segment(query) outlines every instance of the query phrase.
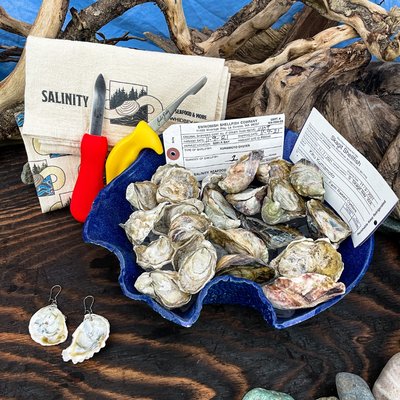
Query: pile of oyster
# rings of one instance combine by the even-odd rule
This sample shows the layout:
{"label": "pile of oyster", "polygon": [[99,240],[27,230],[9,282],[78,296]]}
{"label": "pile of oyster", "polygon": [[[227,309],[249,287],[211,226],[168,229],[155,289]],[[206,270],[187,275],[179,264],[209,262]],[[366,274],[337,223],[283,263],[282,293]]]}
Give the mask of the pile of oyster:
{"label": "pile of oyster", "polygon": [[273,306],[278,309],[292,309],[312,307],[345,292],[345,284],[338,282],[344,266],[337,246],[352,233],[347,224],[323,203],[325,193],[322,174],[316,165],[304,159],[293,165],[283,160],[262,162],[263,152],[254,151],[243,156],[222,175],[209,175],[199,184],[191,171],[177,165],[167,164],[158,168],[150,181],[134,182],[127,187],[126,198],[136,210],[122,226],[133,245],[137,263],[144,271],[136,280],[135,287],[139,292],[149,295],[166,308],[170,309],[185,306],[215,275],[228,274],[257,282]]}

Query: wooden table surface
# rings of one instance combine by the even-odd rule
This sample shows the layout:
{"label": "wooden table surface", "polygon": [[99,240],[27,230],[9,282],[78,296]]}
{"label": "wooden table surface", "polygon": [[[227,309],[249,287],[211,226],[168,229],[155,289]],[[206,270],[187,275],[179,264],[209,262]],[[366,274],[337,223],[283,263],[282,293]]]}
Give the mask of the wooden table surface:
{"label": "wooden table surface", "polygon": [[[272,329],[255,310],[235,306],[219,305],[205,305],[198,321],[190,328],[183,328],[165,320],[144,304],[130,300],[122,294],[118,284],[119,264],[115,256],[102,248],[84,243],[81,236],[82,226],[74,221],[66,209],[46,214],[41,213],[33,186],[25,186],[20,181],[20,173],[26,156],[22,146],[1,148],[0,161],[1,274],[0,285],[0,397],[23,399],[125,399],[200,400],[213,399],[240,400],[250,388],[262,387],[290,393],[296,400],[316,399],[321,396],[335,395],[335,376],[337,372],[346,371],[360,374],[371,386],[389,358],[400,350],[400,281],[399,236],[377,234],[374,258],[363,280],[350,294],[332,308],[301,324],[282,331]],[[70,337],[61,346],[43,347],[32,341],[28,333],[28,322],[33,312],[47,304],[49,290],[53,284],[62,284],[63,290],[59,298],[59,307],[66,314],[70,335],[83,318],[82,299],[90,293],[96,297],[94,312],[109,318],[111,334],[106,347],[91,359],[77,365],[63,362],[60,353],[70,342]]]}

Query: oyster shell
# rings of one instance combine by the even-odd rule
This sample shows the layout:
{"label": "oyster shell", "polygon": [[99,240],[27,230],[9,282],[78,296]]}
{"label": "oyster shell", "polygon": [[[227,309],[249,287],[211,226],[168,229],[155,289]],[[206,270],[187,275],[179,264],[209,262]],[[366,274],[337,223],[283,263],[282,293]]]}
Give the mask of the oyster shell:
{"label": "oyster shell", "polygon": [[147,245],[138,245],[134,246],[134,252],[135,250],[137,264],[147,271],[159,269],[163,266],[167,264],[171,261],[174,250],[172,244],[168,238],[164,236],[161,236],[156,240]]}
{"label": "oyster shell", "polygon": [[285,247],[294,240],[298,240],[304,237],[302,233],[298,229],[291,227],[283,225],[269,225],[258,219],[249,217],[251,218],[242,218],[242,226],[246,229],[251,231],[261,238],[267,245],[268,249],[275,250],[280,248]]}
{"label": "oyster shell", "polygon": [[221,189],[218,184],[225,177],[224,175],[214,174],[209,174],[203,179],[201,183],[201,187],[200,196],[202,196],[205,189],[208,188],[216,190],[221,191]]}
{"label": "oyster shell", "polygon": [[245,254],[250,255],[266,263],[268,262],[268,250],[264,242],[257,236],[253,233],[242,228],[224,230],[211,226],[207,235],[210,240],[218,245],[223,247],[228,253],[235,254]]}
{"label": "oyster shell", "polygon": [[279,277],[271,283],[263,286],[263,292],[267,298],[276,309],[300,309],[313,307],[334,297],[345,294],[345,285],[341,282],[335,282],[329,277],[325,275],[314,273],[306,273],[293,278],[283,277]]}
{"label": "oyster shell", "polygon": [[262,203],[267,191],[267,186],[261,186],[261,187],[246,189],[245,191],[235,194],[230,194],[226,196],[226,200],[238,211],[245,215],[254,215],[260,212]]}
{"label": "oyster shell", "polygon": [[106,340],[108,339],[110,331],[110,325],[107,319],[97,314],[90,313],[85,315],[82,323],[78,327],[73,334],[73,339],[71,344],[69,347],[62,351],[62,359],[66,362],[70,360],[75,364],[83,361],[92,357],[95,353],[99,352],[101,348],[105,347]]}
{"label": "oyster shell", "polygon": [[197,234],[175,251],[172,262],[175,269],[178,273],[178,285],[181,290],[187,293],[194,294],[200,291],[215,274],[215,270],[217,261],[217,256],[216,251],[212,244],[200,234]]}
{"label": "oyster shell", "polygon": [[174,167],[167,170],[162,177],[157,190],[156,197],[158,203],[165,202],[177,203],[190,198],[198,199],[200,191],[197,180],[192,172],[182,167]]}
{"label": "oyster shell", "polygon": [[307,223],[312,236],[316,238],[321,237],[327,237],[332,243],[339,244],[351,234],[351,228],[337,215],[330,209],[322,204],[320,201],[312,199],[306,203],[307,219]]}
{"label": "oyster shell", "polygon": [[323,180],[323,176],[319,168],[313,163],[305,159],[301,159],[291,168],[290,175],[290,181],[296,192],[302,196],[317,199],[322,201],[324,197],[325,192]]}
{"label": "oyster shell", "polygon": [[287,180],[289,179],[290,171],[292,164],[282,159],[276,159],[265,163],[261,163],[258,168],[256,175],[257,180],[264,184],[269,184],[271,179]]}
{"label": "oyster shell", "polygon": [[276,277],[276,271],[259,260],[251,256],[243,254],[230,254],[222,257],[218,260],[216,270],[216,275],[228,274],[234,276],[254,281],[258,283],[265,283]]}
{"label": "oyster shell", "polygon": [[180,290],[177,283],[178,279],[178,273],[175,271],[161,271],[144,272],[138,277],[134,285],[137,290],[142,293],[148,295],[165,307],[171,309],[180,307],[188,303],[191,299],[191,295]]}
{"label": "oyster shell", "polygon": [[301,239],[290,243],[285,250],[280,253],[277,257],[270,262],[270,266],[278,271],[281,276],[290,277],[295,277],[305,273],[318,273],[328,276],[335,281],[339,279],[344,267],[341,255],[329,241],[324,239],[320,239],[314,242],[312,239]]}
{"label": "oyster shell", "polygon": [[273,225],[291,220],[297,218],[305,216],[305,205],[304,201],[296,192],[287,180],[272,179],[269,184],[267,197],[265,197],[261,211],[262,220],[268,224]]}
{"label": "oyster shell", "polygon": [[67,339],[68,333],[66,322],[66,318],[54,303],[49,305],[38,310],[31,318],[29,324],[29,332],[32,339],[36,342],[44,346],[50,346],[62,343]]}
{"label": "oyster shell", "polygon": [[136,182],[129,184],[126,190],[126,198],[136,209],[141,210],[149,210],[155,208],[158,204],[156,198],[157,185],[149,181],[144,181],[142,182]]}
{"label": "oyster shell", "polygon": [[169,231],[168,236],[174,247],[178,247],[191,238],[194,234],[199,233],[205,234],[207,231],[211,223],[206,214],[185,213],[180,215],[175,216],[172,220]]}
{"label": "oyster shell", "polygon": [[170,169],[175,168],[182,168],[184,167],[177,165],[179,164],[166,164],[159,166],[153,175],[151,179],[151,182],[157,185],[159,185],[163,177]]}
{"label": "oyster shell", "polygon": [[256,174],[259,164],[262,159],[263,155],[263,151],[253,151],[249,153],[242,156],[237,162],[230,166],[227,170],[227,176],[217,184],[226,192],[229,193],[238,193],[244,191],[250,184],[253,180]]}
{"label": "oyster shell", "polygon": [[206,188],[204,192],[202,201],[203,201],[205,208],[205,213],[216,227],[223,229],[228,229],[235,228],[239,227],[241,223],[237,216],[235,211],[232,207],[220,192],[214,189]]}
{"label": "oyster shell", "polygon": [[163,209],[168,203],[161,203],[155,208],[151,210],[146,211],[138,210],[131,214],[129,218],[125,223],[120,225],[125,231],[128,238],[133,244],[138,245],[142,243],[146,238],[149,234],[153,228],[156,222],[160,217],[160,215]]}
{"label": "oyster shell", "polygon": [[204,210],[204,204],[200,200],[192,198],[185,200],[178,204],[170,204],[166,205],[163,209],[160,214],[160,218],[156,221],[153,228],[153,232],[158,235],[167,235],[169,231],[170,227],[171,220],[176,216],[185,213],[202,213]]}

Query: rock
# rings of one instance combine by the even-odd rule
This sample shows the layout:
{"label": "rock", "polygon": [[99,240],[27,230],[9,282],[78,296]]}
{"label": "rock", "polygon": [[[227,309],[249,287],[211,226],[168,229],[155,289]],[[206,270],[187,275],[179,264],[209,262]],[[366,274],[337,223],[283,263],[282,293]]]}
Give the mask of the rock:
{"label": "rock", "polygon": [[32,173],[28,162],[23,165],[23,168],[21,174],[21,181],[25,184],[32,184],[34,183]]}
{"label": "rock", "polygon": [[333,396],[329,396],[331,397],[322,397],[315,400],[338,400],[338,398]]}
{"label": "rock", "polygon": [[336,375],[336,383],[338,395],[340,400],[375,400],[370,389],[368,385],[362,378],[357,375],[350,373],[345,372],[341,372]]}
{"label": "rock", "polygon": [[242,400],[295,400],[289,395],[281,392],[277,392],[272,390],[268,390],[261,388],[255,388],[246,393]]}
{"label": "rock", "polygon": [[400,353],[397,353],[391,358],[381,372],[378,378],[373,387],[373,393],[376,399],[377,400],[389,400],[400,399]]}

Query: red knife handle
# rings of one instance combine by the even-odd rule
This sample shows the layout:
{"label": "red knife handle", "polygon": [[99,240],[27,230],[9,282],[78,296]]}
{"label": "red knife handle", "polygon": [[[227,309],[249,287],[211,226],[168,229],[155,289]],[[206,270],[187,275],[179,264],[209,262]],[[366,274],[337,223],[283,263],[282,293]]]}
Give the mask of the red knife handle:
{"label": "red knife handle", "polygon": [[104,186],[104,167],[108,149],[107,138],[103,136],[92,135],[84,133],[81,143],[81,162],[78,177],[73,192],[71,200],[70,209],[72,215],[77,221],[81,222],[85,221],[91,209],[92,203],[99,192]]}

